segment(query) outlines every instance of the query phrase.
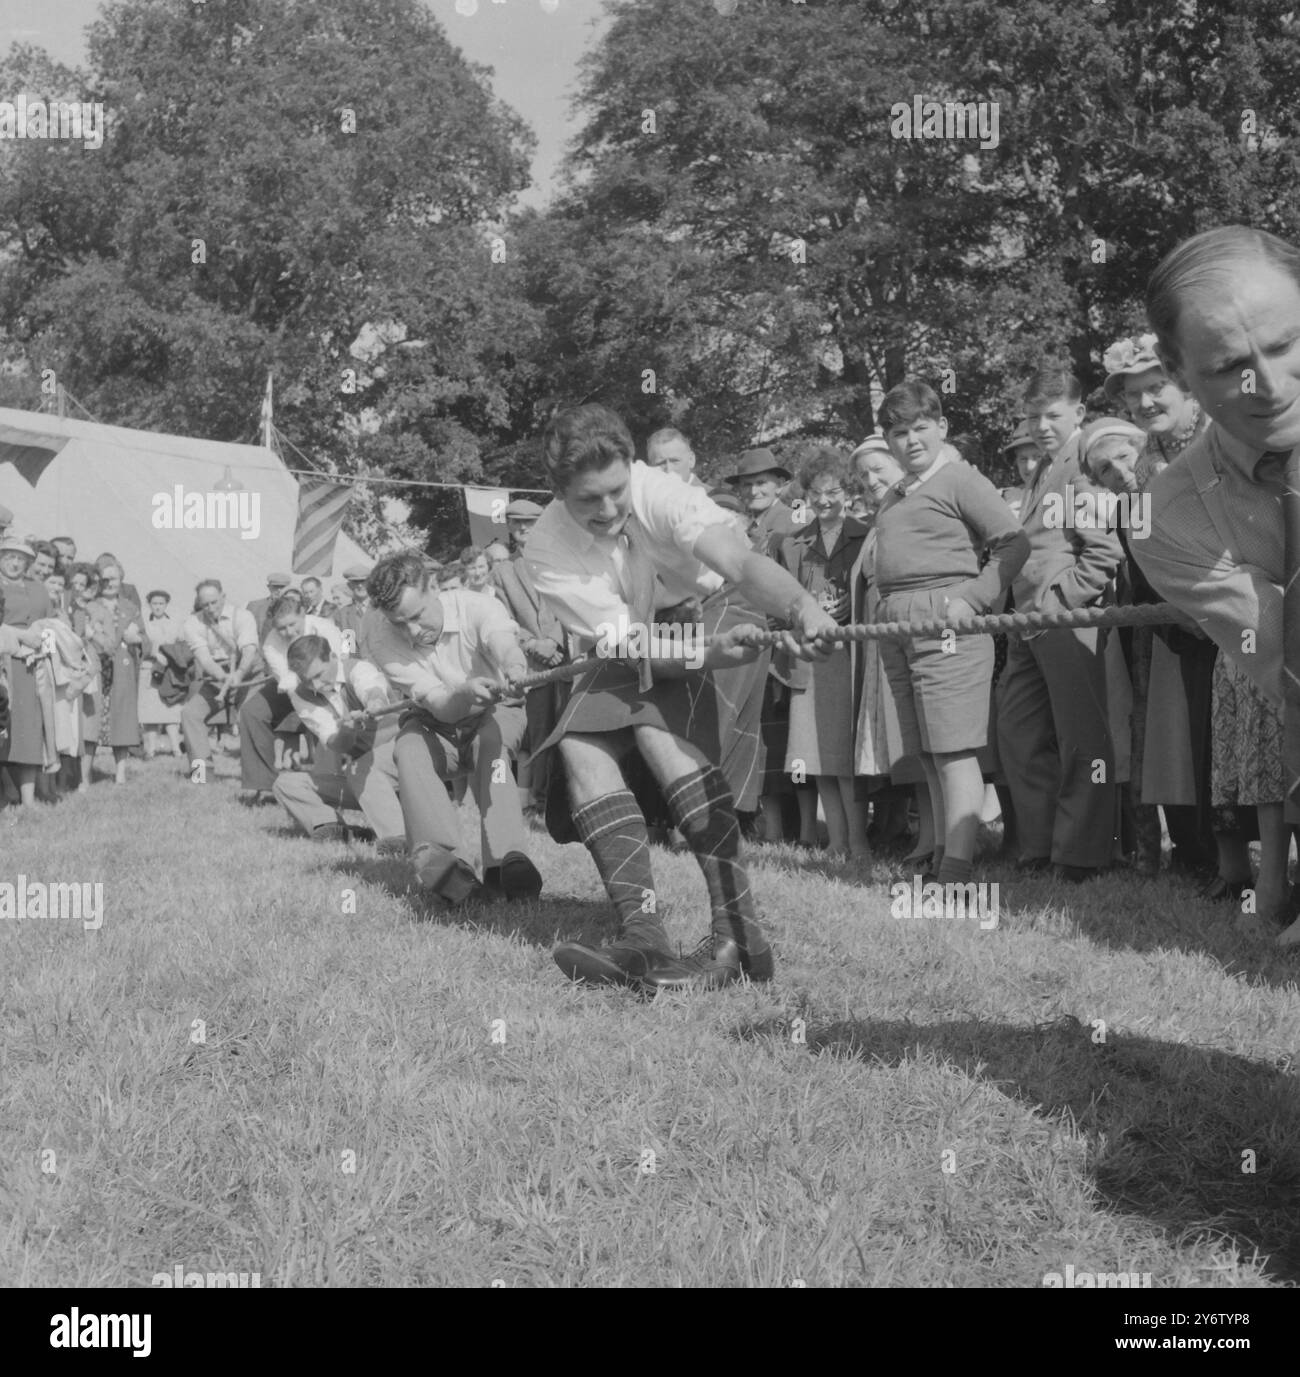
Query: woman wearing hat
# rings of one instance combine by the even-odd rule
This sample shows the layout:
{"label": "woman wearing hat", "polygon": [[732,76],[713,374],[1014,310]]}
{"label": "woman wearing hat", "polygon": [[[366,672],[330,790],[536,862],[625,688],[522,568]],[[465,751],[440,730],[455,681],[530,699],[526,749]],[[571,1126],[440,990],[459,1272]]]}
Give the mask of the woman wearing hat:
{"label": "woman wearing hat", "polygon": [[[1251,880],[1248,841],[1257,827],[1253,809],[1215,806],[1216,796],[1234,804],[1272,791],[1268,782],[1258,778],[1260,760],[1230,760],[1246,741],[1265,742],[1276,725],[1276,714],[1246,680],[1239,685],[1231,665],[1205,636],[1186,628],[1135,628],[1131,643],[1134,697],[1145,701],[1145,712],[1135,700],[1133,769],[1143,803],[1162,805],[1174,849],[1173,866],[1193,873],[1217,868],[1217,875],[1204,891],[1209,897],[1236,900]],[[1155,353],[1155,335],[1148,334],[1119,340],[1104,353],[1106,396],[1125,409],[1146,440],[1132,464],[1131,489],[1139,493],[1209,427],[1209,421],[1193,397],[1169,376]],[[1160,600],[1130,558],[1135,601],[1152,602]]]}
{"label": "woman wearing hat", "polygon": [[10,726],[7,740],[0,739],[0,759],[11,782],[17,787],[20,805],[26,807],[34,805],[37,773],[52,765],[57,768],[57,753],[54,741],[48,739],[35,671],[21,655],[20,650],[40,648],[40,633],[24,636],[38,619],[51,616],[53,611],[48,592],[42,584],[25,576],[35,554],[29,544],[12,536],[0,541],[0,600],[3,604],[3,626],[18,634],[4,638],[8,648],[3,658],[9,696]]}
{"label": "woman wearing hat", "polygon": [[1017,425],[1010,440],[1002,449],[1003,456],[1015,466],[1019,483],[999,490],[1000,495],[1018,518],[1024,497],[1041,456],[1041,452],[1037,440],[1029,434],[1028,423],[1022,419]]}

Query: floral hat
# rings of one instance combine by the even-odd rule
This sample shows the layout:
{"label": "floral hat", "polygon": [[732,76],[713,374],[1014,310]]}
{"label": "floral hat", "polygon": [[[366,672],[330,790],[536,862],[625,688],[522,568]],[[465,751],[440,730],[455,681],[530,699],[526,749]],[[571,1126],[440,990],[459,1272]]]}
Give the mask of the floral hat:
{"label": "floral hat", "polygon": [[1122,339],[1108,347],[1103,357],[1103,363],[1107,376],[1103,385],[1105,393],[1110,400],[1117,400],[1121,391],[1125,377],[1155,369],[1164,370],[1164,365],[1155,353],[1157,340],[1155,334],[1147,333]]}

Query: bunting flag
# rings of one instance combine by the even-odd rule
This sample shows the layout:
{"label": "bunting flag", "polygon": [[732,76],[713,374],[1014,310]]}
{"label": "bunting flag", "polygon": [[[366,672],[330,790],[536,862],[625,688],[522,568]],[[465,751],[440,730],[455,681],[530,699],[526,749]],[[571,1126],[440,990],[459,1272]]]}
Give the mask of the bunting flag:
{"label": "bunting flag", "polygon": [[507,529],[505,522],[505,509],[510,500],[510,489],[467,486],[463,489],[471,544],[482,549],[494,541],[505,541]]}
{"label": "bunting flag", "polygon": [[334,546],[351,497],[351,486],[324,478],[302,478],[299,483],[298,516],[294,541],[292,572],[296,575],[328,576],[332,570]]}

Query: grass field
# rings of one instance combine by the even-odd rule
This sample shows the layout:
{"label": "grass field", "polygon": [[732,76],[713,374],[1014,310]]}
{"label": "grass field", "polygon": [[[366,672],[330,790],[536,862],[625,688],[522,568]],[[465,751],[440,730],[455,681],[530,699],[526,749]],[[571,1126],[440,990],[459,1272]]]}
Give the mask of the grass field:
{"label": "grass field", "polygon": [[[657,998],[568,986],[548,955],[556,939],[603,935],[608,913],[587,852],[534,837],[547,889],[538,903],[485,908],[476,923],[423,916],[399,861],[293,836],[279,809],[241,807],[229,758],[214,786],[189,786],[171,761],[134,766],[133,780],[28,816],[0,813],[0,880],[103,881],[106,916],[98,932],[50,919],[0,923],[5,979],[0,1062],[0,1285],[147,1286],[160,1271],[249,1272],[268,1286],[1040,1286],[1047,1272],[1149,1273],[1151,1286],[1289,1286],[1300,1282],[1299,960],[1234,931],[1229,910],[1197,900],[1189,883],[1116,877],[1068,890],[989,867],[976,878],[1001,880],[1000,926],[890,917],[887,862],[849,881],[784,847],[752,849],[754,881],[780,960],[773,985]],[[688,946],[706,930],[703,884],[690,857],[656,850],[656,877],[671,934]]]}

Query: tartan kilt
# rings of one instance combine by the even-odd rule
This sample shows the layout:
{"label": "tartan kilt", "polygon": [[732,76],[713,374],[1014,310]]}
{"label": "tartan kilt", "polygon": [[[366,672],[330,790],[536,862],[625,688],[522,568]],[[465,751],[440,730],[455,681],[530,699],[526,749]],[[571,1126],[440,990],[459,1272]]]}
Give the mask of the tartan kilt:
{"label": "tartan kilt", "polygon": [[[610,659],[565,686],[556,725],[534,753],[534,760],[551,750],[565,735],[604,735],[643,725],[657,727],[685,740],[707,739],[710,728],[716,734],[716,705],[712,693],[690,693],[690,679],[660,680],[642,694],[636,667],[628,662]],[[620,765],[625,780],[650,826],[672,826],[660,789],[629,737]],[[550,756],[545,819],[550,836],[559,843],[580,842],[573,818],[562,755]]]}

